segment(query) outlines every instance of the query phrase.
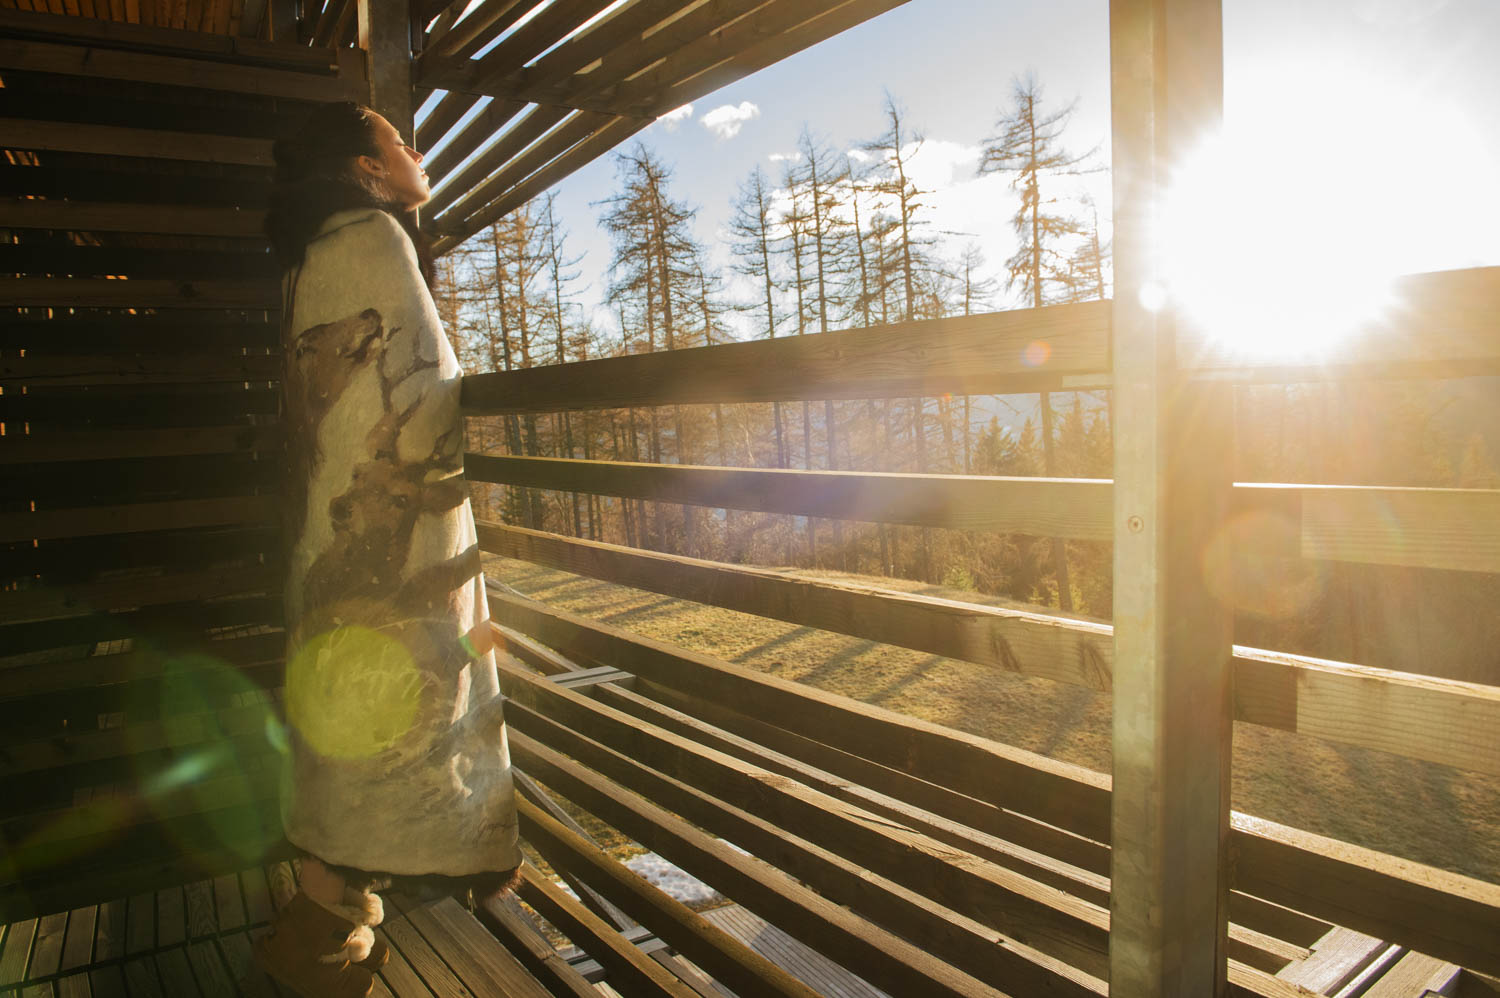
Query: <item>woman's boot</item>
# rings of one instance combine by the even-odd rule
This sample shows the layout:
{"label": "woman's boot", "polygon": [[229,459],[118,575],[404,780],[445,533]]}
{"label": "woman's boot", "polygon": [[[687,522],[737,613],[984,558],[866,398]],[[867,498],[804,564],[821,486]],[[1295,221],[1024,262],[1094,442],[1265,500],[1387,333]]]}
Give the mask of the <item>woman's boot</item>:
{"label": "woman's boot", "polygon": [[268,932],[255,942],[254,953],[257,963],[277,981],[305,998],[364,998],[372,992],[373,978],[371,970],[355,964],[370,957],[374,939],[372,930],[314,901],[299,890],[277,914]]}

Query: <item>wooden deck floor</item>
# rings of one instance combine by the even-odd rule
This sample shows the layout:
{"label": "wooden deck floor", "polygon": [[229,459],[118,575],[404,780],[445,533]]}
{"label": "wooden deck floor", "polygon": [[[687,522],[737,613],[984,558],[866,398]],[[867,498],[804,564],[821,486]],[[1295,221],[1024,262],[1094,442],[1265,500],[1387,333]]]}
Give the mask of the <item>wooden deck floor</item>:
{"label": "wooden deck floor", "polygon": [[[281,864],[0,926],[0,998],[293,998],[256,968],[251,958],[251,943],[268,925],[278,903],[296,890],[291,865]],[[388,917],[377,933],[391,948],[392,958],[376,981],[376,998],[542,998],[549,995],[616,994],[605,982],[593,986],[563,958],[547,962],[553,976],[544,982],[533,976],[500,941],[453,898],[421,904],[398,893],[382,892]],[[1354,998],[1398,998],[1466,994],[1456,967],[1343,929],[1334,929],[1314,946],[1310,957],[1289,965],[1278,976],[1318,994]],[[885,993],[740,906],[731,905],[705,913],[705,917],[828,998],[889,998]],[[526,940],[510,940],[515,945],[552,950],[539,933]]]}
{"label": "wooden deck floor", "polygon": [[[251,941],[267,928],[278,901],[296,890],[290,865],[283,863],[0,927],[0,998],[292,998],[253,965]],[[488,997],[539,998],[555,993],[525,970],[495,937],[452,898],[422,905],[398,894],[383,893],[387,908],[386,923],[375,931],[392,948],[391,960],[376,981],[376,998]]]}

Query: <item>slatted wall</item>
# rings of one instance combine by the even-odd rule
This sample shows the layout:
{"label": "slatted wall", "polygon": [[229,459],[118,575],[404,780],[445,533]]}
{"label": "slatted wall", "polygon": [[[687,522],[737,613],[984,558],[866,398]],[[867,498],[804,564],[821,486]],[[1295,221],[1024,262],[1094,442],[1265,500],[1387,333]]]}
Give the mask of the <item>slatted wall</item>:
{"label": "slatted wall", "polygon": [[279,685],[282,650],[279,547],[278,274],[261,231],[271,175],[270,141],[317,100],[358,94],[330,51],[256,43],[249,55],[222,37],[185,32],[127,33],[130,51],[112,49],[95,22],[80,22],[95,38],[23,37],[0,48],[0,428],[0,920],[247,866],[281,837],[275,800],[277,734],[269,689]]}

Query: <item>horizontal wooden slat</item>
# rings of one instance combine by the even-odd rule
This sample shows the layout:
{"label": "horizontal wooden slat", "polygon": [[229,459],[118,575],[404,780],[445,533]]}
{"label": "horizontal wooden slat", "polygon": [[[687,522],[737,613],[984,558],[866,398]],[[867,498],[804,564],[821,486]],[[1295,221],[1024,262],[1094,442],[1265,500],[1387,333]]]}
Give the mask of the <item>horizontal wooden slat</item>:
{"label": "horizontal wooden slat", "polygon": [[232,383],[149,385],[103,385],[90,387],[38,386],[25,394],[0,394],[0,420],[31,424],[31,432],[50,432],[85,427],[108,429],[224,426],[243,419],[248,425],[256,419],[267,423],[279,411],[280,391],[257,381],[247,387]]}
{"label": "horizontal wooden slat", "polygon": [[788,998],[818,998],[815,994],[786,972],[714,926],[604,853],[595,845],[569,829],[524,797],[516,798],[522,837],[535,846],[554,867],[565,867],[634,918],[730,986],[754,994],[779,995]]}
{"label": "horizontal wooden slat", "polygon": [[1408,489],[1327,486],[1301,488],[1301,552],[1304,557],[1368,563],[1485,572],[1500,572],[1500,490]]}
{"label": "horizontal wooden slat", "polygon": [[0,514],[0,541],[35,540],[59,537],[73,537],[249,523],[272,523],[280,515],[279,504],[272,495],[153,503],[143,503],[30,513]]}
{"label": "horizontal wooden slat", "polygon": [[577,539],[480,520],[477,532],[482,550],[636,588],[990,666],[1003,670],[1106,690],[1111,687],[1113,650],[1109,625],[1047,616],[1039,613],[935,598],[739,565],[733,565]]}
{"label": "horizontal wooden slat", "polygon": [[102,278],[140,280],[168,280],[194,283],[219,280],[261,280],[273,286],[279,281],[280,269],[270,253],[252,245],[242,252],[219,252],[185,249],[150,249],[138,247],[96,246],[81,247],[28,242],[24,243],[0,243],[0,273],[28,277]]}
{"label": "horizontal wooden slat", "polygon": [[25,228],[76,231],[99,231],[202,235],[262,239],[264,230],[264,211],[231,208],[150,205],[145,204],[26,199],[0,202],[0,228]]}
{"label": "horizontal wooden slat", "polygon": [[128,156],[269,167],[273,165],[270,141],[258,139],[88,124],[3,118],[0,122],[0,133],[6,148],[15,149],[70,152],[100,155]]}
{"label": "horizontal wooden slat", "polygon": [[90,709],[101,713],[100,702],[117,698],[125,685],[157,683],[180,676],[190,663],[200,663],[208,669],[205,680],[227,682],[220,667],[230,664],[237,673],[279,662],[285,654],[286,636],[279,631],[217,640],[205,640],[183,647],[165,649],[145,641],[140,649],[115,654],[93,655],[65,660],[53,660],[27,665],[9,665],[0,671],[0,714],[8,723],[20,711],[48,712],[35,706],[61,694],[72,697],[103,690],[110,691],[88,705]]}
{"label": "horizontal wooden slat", "polygon": [[233,59],[251,63],[296,67],[309,72],[327,72],[333,64],[330,54],[288,41],[274,42],[205,31],[186,31],[120,21],[5,9],[0,11],[0,27],[16,37],[35,37],[138,51],[180,52],[200,59]]}
{"label": "horizontal wooden slat", "polygon": [[[917,321],[861,329],[624,356],[511,371],[469,375],[463,379],[462,400],[469,415],[660,405],[983,394],[1061,386],[1060,376],[1109,370],[1109,302],[1088,303]],[[1029,345],[1047,345],[1028,354]]]}
{"label": "horizontal wooden slat", "polygon": [[[878,921],[880,901],[859,898],[864,872],[941,901],[943,907],[1100,978],[1107,974],[1107,910],[1012,872],[849,802],[838,799],[595,702],[584,695],[518,669],[505,668],[501,677],[510,700],[557,721],[561,728],[517,723],[518,727],[638,793],[774,863],[867,918]],[[771,851],[784,830],[852,863],[837,879],[823,880],[817,871],[831,871],[829,862],[795,866],[793,857]],[[721,810],[693,793],[654,779],[644,766],[691,788],[712,788],[714,797],[736,808],[751,810],[759,821],[718,822]],[[962,968],[989,981],[1018,980],[1030,962],[1009,951],[985,972],[971,963]],[[891,929],[910,939],[920,926],[946,921],[938,912],[926,911]],[[1038,972],[1023,990],[1038,994],[1050,975]],[[567,733],[589,731],[588,740]]]}
{"label": "horizontal wooden slat", "polygon": [[[834,949],[843,960],[862,959],[893,987],[900,986],[910,994],[979,996],[999,993],[827,900],[775,868],[743,854],[635,794],[631,794],[537,742],[518,734],[515,749],[519,765],[634,837],[792,933],[806,937],[817,933],[822,950]],[[584,880],[709,973],[741,994],[812,996],[816,993],[717,927],[655,892],[643,897],[638,878],[524,799],[518,800],[523,832],[554,865],[568,865]]]}
{"label": "horizontal wooden slat", "polygon": [[1500,886],[1483,882],[1235,812],[1232,823],[1235,887],[1350,928],[1486,974],[1500,974],[1500,949],[1493,944],[1500,938]]}
{"label": "horizontal wooden slat", "polygon": [[260,451],[280,451],[282,444],[281,431],[275,426],[225,426],[166,430],[117,430],[42,432],[26,435],[8,434],[0,440],[0,465],[205,455]]}
{"label": "horizontal wooden slat", "polygon": [[[587,661],[603,660],[668,687],[715,700],[731,700],[745,711],[770,717],[791,730],[815,731],[833,746],[983,800],[1004,805],[1104,843],[1108,841],[1109,777],[731,664],[492,590],[489,599],[493,618]],[[1233,887],[1248,894],[1414,948],[1442,959],[1489,972],[1500,962],[1500,953],[1479,947],[1478,940],[1500,938],[1500,887],[1237,814],[1231,839],[1239,857]],[[1367,912],[1359,911],[1363,891],[1380,900]]]}
{"label": "horizontal wooden slat", "polygon": [[996,807],[1010,808],[1095,841],[1108,839],[1108,777],[1025,751],[729,663],[492,589],[488,600],[493,620],[532,636],[582,662],[604,662],[688,694],[735,702],[743,711],[777,719],[779,726],[817,734],[820,739],[864,758],[947,787]]}
{"label": "horizontal wooden slat", "polygon": [[[591,697],[645,722],[687,737],[700,745],[730,754],[765,770],[787,776],[811,788],[848,802],[926,835],[1106,910],[1109,904],[1107,879],[1053,859],[1045,854],[1023,849],[927,812],[907,802],[855,784],[712,725],[614,683],[605,683],[589,688]],[[1230,956],[1265,969],[1278,970],[1289,960],[1307,956],[1307,949],[1273,939],[1266,905],[1239,893],[1231,897],[1231,917],[1246,924],[1230,926]],[[1265,932],[1245,927],[1253,923],[1261,925]]]}
{"label": "horizontal wooden slat", "polygon": [[7,39],[0,39],[0,69],[18,70],[228,91],[236,93],[310,101],[361,100],[359,84],[353,73],[317,73],[239,65],[176,55],[161,55],[91,46]]}
{"label": "horizontal wooden slat", "polygon": [[[484,550],[640,589],[1007,670],[1101,690],[1111,689],[1113,666],[1112,628],[1106,624],[893,591],[621,547],[481,521],[478,536]],[[1234,658],[1236,719],[1478,772],[1500,774],[1500,688],[1237,647]]]}
{"label": "horizontal wooden slat", "polygon": [[279,304],[280,290],[273,281],[212,281],[122,280],[62,278],[11,278],[0,280],[0,302],[23,307],[116,307],[139,308],[159,307],[215,309],[224,308],[269,308]]}
{"label": "horizontal wooden slat", "polygon": [[1374,374],[1399,377],[1426,376],[1460,377],[1500,373],[1500,338],[1495,337],[1494,316],[1500,312],[1500,266],[1405,275],[1391,283],[1390,304],[1374,317],[1341,336],[1326,352],[1317,352],[1305,361],[1288,361],[1282,358],[1248,356],[1232,342],[1184,339],[1178,348],[1184,364],[1201,375],[1230,379],[1299,381]]}
{"label": "horizontal wooden slat", "polygon": [[275,591],[281,584],[281,568],[233,564],[223,568],[156,577],[131,578],[74,585],[51,585],[17,591],[0,592],[0,625],[85,613],[179,602],[196,598],[210,599],[233,595]]}
{"label": "horizontal wooden slat", "polygon": [[546,489],[585,492],[723,508],[960,529],[995,530],[1106,541],[1111,535],[1110,485],[1107,481],[762,469],[747,469],[470,454],[464,458],[468,479]]}
{"label": "horizontal wooden slat", "polygon": [[[610,926],[528,863],[522,866],[523,883],[517,891],[525,901],[608,970],[611,980],[627,982],[622,985],[626,994],[658,994],[676,998],[702,998],[699,994],[668,973],[662,966],[645,955]],[[501,903],[492,901],[485,906],[492,910]]]}
{"label": "horizontal wooden slat", "polygon": [[284,615],[281,595],[207,602],[195,601],[188,603],[147,607],[137,611],[101,613],[0,627],[0,648],[12,655],[71,648],[73,656],[88,654],[91,644],[128,638],[162,643],[169,648],[188,640],[197,639],[214,630],[281,627]]}

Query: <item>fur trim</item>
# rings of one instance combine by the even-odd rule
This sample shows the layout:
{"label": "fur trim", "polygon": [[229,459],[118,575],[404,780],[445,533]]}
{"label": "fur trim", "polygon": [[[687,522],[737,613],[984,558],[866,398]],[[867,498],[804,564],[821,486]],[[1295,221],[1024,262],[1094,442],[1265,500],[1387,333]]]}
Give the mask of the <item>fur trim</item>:
{"label": "fur trim", "polygon": [[360,916],[351,918],[357,925],[376,926],[382,924],[384,917],[383,902],[379,895],[371,891],[359,891],[346,887],[343,898],[343,905],[347,908],[358,910]]}
{"label": "fur trim", "polygon": [[372,929],[366,925],[360,925],[351,931],[343,947],[337,952],[318,957],[320,963],[341,963],[346,961],[353,964],[362,962],[370,956],[375,940]]}
{"label": "fur trim", "polygon": [[377,894],[345,888],[341,904],[327,904],[320,901],[315,902],[325,909],[356,926],[377,926],[383,923],[383,903]]}

